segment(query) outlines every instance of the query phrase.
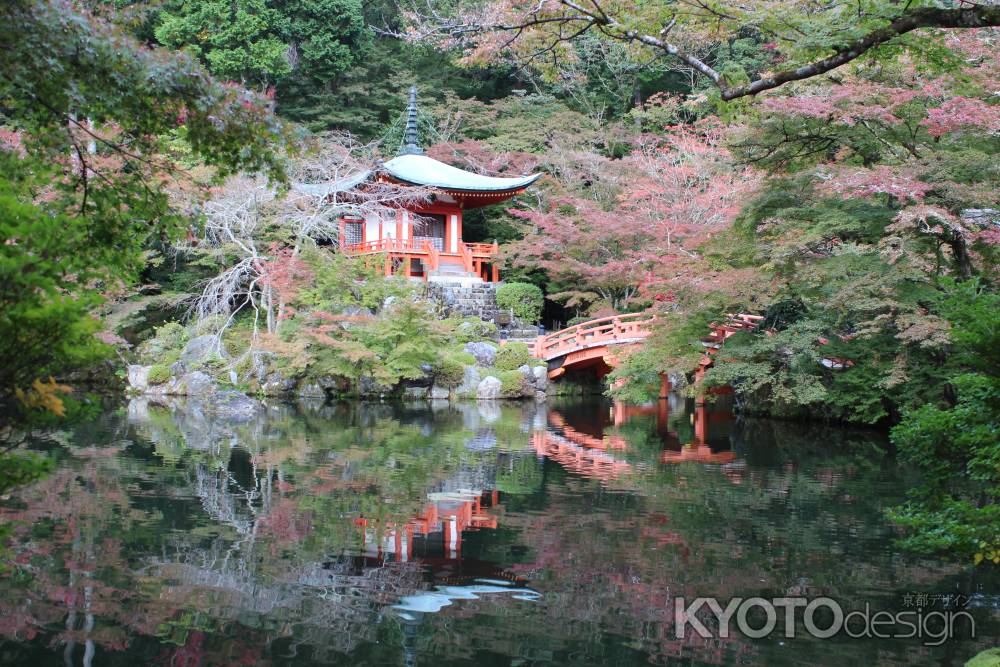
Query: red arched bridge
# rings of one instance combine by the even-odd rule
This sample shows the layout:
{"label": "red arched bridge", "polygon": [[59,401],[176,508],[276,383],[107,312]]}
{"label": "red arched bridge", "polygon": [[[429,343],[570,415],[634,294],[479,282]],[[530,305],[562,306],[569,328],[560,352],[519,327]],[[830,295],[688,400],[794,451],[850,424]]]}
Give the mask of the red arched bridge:
{"label": "red arched bridge", "polygon": [[646,312],[593,319],[535,339],[532,351],[533,356],[548,363],[550,379],[558,378],[568,370],[593,369],[599,377],[603,377],[624,358],[628,351],[648,337],[656,320],[656,315]]}
{"label": "red arched bridge", "polygon": [[[600,378],[608,373],[649,336],[657,321],[656,314],[648,312],[612,316],[588,321],[537,338],[532,347],[533,356],[548,363],[550,380],[558,378],[568,371],[593,370]],[[753,329],[763,320],[762,316],[743,314],[730,314],[722,324],[712,324],[709,334],[701,340],[706,349],[699,371],[699,376],[712,362],[712,356],[718,351],[725,339],[742,330]]]}
{"label": "red arched bridge", "polygon": [[[599,377],[605,376],[650,335],[657,322],[657,317],[653,312],[646,312],[612,316],[587,321],[544,336],[539,336],[530,347],[533,356],[548,363],[548,375],[550,379],[557,379],[569,371],[592,371]],[[700,341],[705,351],[695,375],[696,382],[700,382],[705,372],[714,362],[713,358],[728,338],[741,331],[756,330],[765,318],[760,315],[737,313],[727,315],[723,323],[710,323],[708,334]],[[831,357],[819,359],[819,363],[828,369],[841,370],[855,365],[852,360]],[[665,398],[671,387],[665,375],[662,379],[661,398]],[[830,341],[820,337],[817,342],[824,345]],[[765,334],[774,335],[774,330],[764,329]],[[850,336],[840,336],[844,340],[849,340]]]}

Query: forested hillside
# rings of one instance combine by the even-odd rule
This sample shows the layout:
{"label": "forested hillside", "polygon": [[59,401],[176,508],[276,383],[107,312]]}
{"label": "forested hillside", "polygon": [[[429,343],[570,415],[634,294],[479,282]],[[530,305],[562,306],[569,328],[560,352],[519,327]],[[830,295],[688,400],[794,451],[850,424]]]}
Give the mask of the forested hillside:
{"label": "forested hillside", "polygon": [[79,392],[101,367],[112,376],[137,357],[168,369],[188,339],[212,330],[234,353],[213,358],[206,368],[237,388],[259,391],[276,367],[284,377],[333,377],[390,387],[428,371],[458,385],[464,356],[452,345],[463,322],[439,320],[408,291],[330,253],[330,221],[343,212],[296,200],[290,183],[331,181],[396,154],[402,142],[406,89],[417,86],[422,140],[430,156],[478,173],[503,177],[541,171],[544,179],[511,203],[468,212],[464,240],[501,243],[505,280],[532,283],[546,295],[541,319],[548,327],[653,308],[661,319],[655,335],[612,374],[615,396],[637,402],[655,397],[661,372],[689,378],[699,362],[706,325],[736,311],[763,315],[763,327],[731,338],[701,387],[732,385],[743,411],[887,427],[898,450],[925,473],[926,485],[894,517],[910,529],[914,548],[999,562],[1000,322],[997,264],[1000,245],[1000,7],[988,2],[719,2],[534,2],[477,0],[404,4],[350,0],[86,0],[13,0],[0,9],[0,129],[2,257],[0,268],[0,394],[12,442],[20,438],[17,423],[50,423],[54,414],[86,409]]}

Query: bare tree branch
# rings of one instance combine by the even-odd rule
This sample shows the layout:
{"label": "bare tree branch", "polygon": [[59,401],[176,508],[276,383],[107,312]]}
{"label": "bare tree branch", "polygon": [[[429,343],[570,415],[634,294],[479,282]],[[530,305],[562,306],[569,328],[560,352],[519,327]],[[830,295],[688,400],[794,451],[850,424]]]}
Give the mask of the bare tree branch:
{"label": "bare tree branch", "polygon": [[[492,33],[513,32],[513,36],[502,44],[504,48],[521,38],[527,29],[560,26],[557,33],[545,36],[549,43],[535,50],[530,58],[554,51],[559,44],[569,42],[594,29],[611,40],[644,45],[688,66],[713,82],[719,90],[724,101],[755,95],[791,82],[819,76],[850,62],[898,37],[922,28],[967,29],[1000,26],[1000,6],[994,3],[983,4],[966,1],[952,8],[904,6],[902,13],[883,27],[873,29],[864,36],[833,49],[834,54],[810,63],[780,71],[744,84],[730,85],[721,74],[704,60],[667,37],[679,29],[676,16],[691,13],[713,17],[718,23],[737,19],[703,0],[686,0],[682,4],[692,7],[690,12],[678,11],[656,35],[640,31],[608,13],[598,0],[559,0],[552,2],[541,1],[512,17],[489,6],[478,14],[466,12],[459,18],[441,15],[428,0],[423,8],[405,12],[415,25],[409,34],[399,36],[414,39],[444,37],[456,43]],[[573,26],[571,31],[562,31],[561,26]],[[561,9],[552,12],[553,4]]]}

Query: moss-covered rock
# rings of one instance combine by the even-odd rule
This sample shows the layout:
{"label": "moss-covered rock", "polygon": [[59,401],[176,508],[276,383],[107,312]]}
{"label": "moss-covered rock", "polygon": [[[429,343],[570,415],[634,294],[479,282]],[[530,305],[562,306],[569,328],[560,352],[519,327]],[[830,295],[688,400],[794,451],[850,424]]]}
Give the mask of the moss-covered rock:
{"label": "moss-covered rock", "polygon": [[965,667],[1000,667],[1000,647],[995,647],[984,651],[978,654],[965,663]]}
{"label": "moss-covered rock", "polygon": [[161,385],[167,382],[171,379],[172,374],[169,366],[162,364],[156,364],[150,367],[147,377],[148,384],[153,385]]}

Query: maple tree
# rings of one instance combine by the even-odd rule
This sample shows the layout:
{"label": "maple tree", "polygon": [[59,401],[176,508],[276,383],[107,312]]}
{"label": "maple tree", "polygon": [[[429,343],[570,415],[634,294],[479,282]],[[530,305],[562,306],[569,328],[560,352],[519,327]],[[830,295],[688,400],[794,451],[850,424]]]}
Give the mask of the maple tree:
{"label": "maple tree", "polygon": [[705,268],[700,248],[712,235],[726,229],[738,212],[740,203],[758,184],[758,176],[749,168],[735,168],[725,144],[726,131],[719,123],[706,122],[697,125],[666,127],[662,136],[639,136],[632,151],[619,161],[592,155],[594,179],[602,181],[606,190],[593,193],[591,187],[580,189],[575,179],[558,179],[555,192],[543,207],[527,210],[513,209],[509,212],[527,221],[533,228],[513,250],[516,265],[541,268],[559,285],[573,285],[550,294],[550,298],[564,301],[569,308],[582,308],[601,301],[615,309],[626,309],[637,296],[649,299],[661,290],[692,287],[697,280],[694,273]]}
{"label": "maple tree", "polygon": [[60,380],[73,371],[91,370],[113,355],[93,310],[106,296],[134,284],[144,266],[146,244],[181,234],[182,218],[168,203],[168,192],[176,181],[193,180],[182,161],[165,147],[167,137],[217,177],[245,170],[262,173],[277,183],[285,178],[283,159],[271,149],[287,140],[284,127],[270,112],[265,100],[236,86],[219,84],[187,56],[148,49],[78,3],[59,0],[14,0],[0,5],[0,95],[4,99],[0,148],[0,330],[0,461],[0,489],[26,482],[46,472],[37,458],[10,451],[28,440],[31,426],[48,423],[54,415],[86,413],[86,402],[74,400]]}
{"label": "maple tree", "polygon": [[[933,52],[940,35],[924,29],[965,30],[1000,25],[1000,7],[988,3],[962,2],[943,7],[931,2],[899,3],[885,0],[856,4],[836,2],[819,8],[808,2],[710,2],[687,0],[677,3],[642,5],[614,0],[556,0],[537,2],[526,0],[498,0],[459,3],[442,8],[414,1],[408,5],[409,39],[435,39],[442,45],[463,50],[468,62],[513,58],[519,62],[547,67],[546,61],[574,60],[574,44],[585,36],[625,43],[646,52],[648,58],[664,58],[710,81],[723,101],[752,96],[793,82],[816,78],[870,54],[892,59],[903,53],[919,57],[923,51]],[[770,61],[759,71],[747,71],[723,56],[726,46],[744,33],[751,33],[771,54]]]}

